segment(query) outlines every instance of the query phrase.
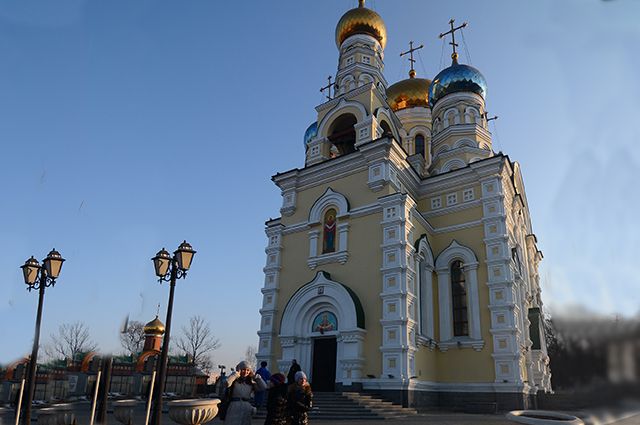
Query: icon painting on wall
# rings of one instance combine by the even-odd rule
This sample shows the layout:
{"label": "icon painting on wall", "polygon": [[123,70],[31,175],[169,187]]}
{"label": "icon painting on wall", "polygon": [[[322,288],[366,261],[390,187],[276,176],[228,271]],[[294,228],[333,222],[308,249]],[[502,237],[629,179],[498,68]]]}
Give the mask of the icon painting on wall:
{"label": "icon painting on wall", "polygon": [[337,319],[335,315],[330,312],[326,311],[317,315],[313,322],[312,328],[313,332],[319,332],[323,334],[328,331],[333,331],[337,330]]}

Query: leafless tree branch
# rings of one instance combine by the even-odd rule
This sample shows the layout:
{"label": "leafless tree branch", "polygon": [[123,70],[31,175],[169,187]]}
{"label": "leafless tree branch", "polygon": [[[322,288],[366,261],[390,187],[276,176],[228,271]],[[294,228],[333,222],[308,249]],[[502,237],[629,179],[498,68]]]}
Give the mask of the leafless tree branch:
{"label": "leafless tree branch", "polygon": [[58,329],[58,334],[50,334],[50,342],[44,348],[46,354],[52,359],[69,359],[73,360],[78,353],[83,353],[97,350],[97,345],[91,338],[88,329],[84,323],[79,322],[61,324]]}
{"label": "leafless tree branch", "polygon": [[127,354],[137,356],[142,350],[145,341],[144,324],[138,321],[130,321],[124,331],[120,335],[120,342]]}
{"label": "leafless tree branch", "polygon": [[215,338],[211,331],[210,324],[201,315],[196,315],[190,318],[189,326],[183,326],[181,335],[176,340],[176,345],[182,352],[190,357],[193,363],[204,370],[205,372],[210,370],[213,364],[211,357],[212,352],[221,346],[219,339]]}

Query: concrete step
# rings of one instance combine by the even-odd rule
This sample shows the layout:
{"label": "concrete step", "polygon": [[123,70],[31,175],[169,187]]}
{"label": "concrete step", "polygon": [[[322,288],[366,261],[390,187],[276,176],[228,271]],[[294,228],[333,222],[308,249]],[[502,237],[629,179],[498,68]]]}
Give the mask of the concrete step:
{"label": "concrete step", "polygon": [[388,418],[404,416],[411,416],[417,414],[417,409],[405,408],[398,404],[393,403],[378,396],[370,394],[364,394],[353,392],[344,392],[343,395],[364,407],[366,407],[373,412],[384,418]]}
{"label": "concrete step", "polygon": [[[406,417],[417,413],[415,409],[408,409],[377,396],[369,394],[363,394],[351,392],[339,393],[319,392],[314,394],[314,407],[310,413],[310,418],[326,420],[378,420],[388,418]],[[266,417],[266,410],[263,408],[258,410],[256,417],[261,419]]]}

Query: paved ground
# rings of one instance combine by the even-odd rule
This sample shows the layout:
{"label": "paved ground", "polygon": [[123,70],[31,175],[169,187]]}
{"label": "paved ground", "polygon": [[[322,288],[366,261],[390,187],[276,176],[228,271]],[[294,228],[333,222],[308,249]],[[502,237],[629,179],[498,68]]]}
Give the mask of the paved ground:
{"label": "paved ground", "polygon": [[[488,424],[497,425],[514,423],[507,420],[504,415],[480,415],[453,413],[428,413],[403,418],[380,420],[348,420],[342,421],[312,420],[310,425],[334,425],[338,424],[353,425],[463,425]],[[640,425],[640,405],[633,404],[624,406],[614,410],[608,409],[596,409],[595,410],[575,413],[585,420],[586,425]],[[78,425],[89,425],[89,419],[88,406],[79,406],[83,408],[77,415]],[[14,425],[14,420],[11,412],[6,411],[0,413],[0,425]],[[134,425],[144,425],[144,413],[141,409],[136,415]],[[109,413],[107,420],[108,425],[119,425],[118,421]],[[165,413],[162,423],[166,425],[174,425],[175,423]],[[263,419],[255,419],[251,425],[263,425]],[[216,419],[209,424],[216,425],[224,425],[220,420]],[[32,424],[37,425],[35,414]]]}

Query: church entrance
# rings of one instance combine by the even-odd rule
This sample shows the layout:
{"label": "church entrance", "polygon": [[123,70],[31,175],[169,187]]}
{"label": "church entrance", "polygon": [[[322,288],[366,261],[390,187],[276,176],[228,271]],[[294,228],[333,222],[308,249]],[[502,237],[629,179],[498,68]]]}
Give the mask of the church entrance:
{"label": "church entrance", "polygon": [[337,353],[337,345],[335,336],[330,338],[313,338],[312,379],[311,385],[314,392],[320,392],[327,391],[331,392],[335,390],[336,363]]}

